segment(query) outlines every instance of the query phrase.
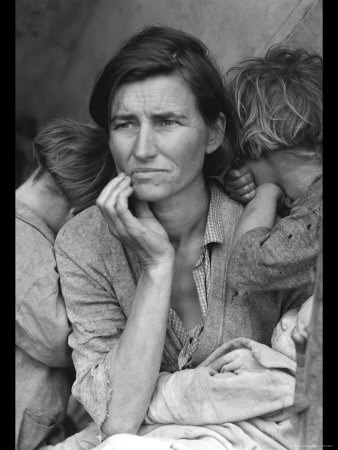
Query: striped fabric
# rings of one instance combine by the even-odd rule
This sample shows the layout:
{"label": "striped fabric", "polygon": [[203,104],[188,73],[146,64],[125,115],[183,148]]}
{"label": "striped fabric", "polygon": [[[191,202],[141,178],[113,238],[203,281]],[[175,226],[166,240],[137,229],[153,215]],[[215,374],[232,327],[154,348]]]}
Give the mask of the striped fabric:
{"label": "striped fabric", "polygon": [[210,202],[204,241],[199,258],[193,270],[193,274],[198,294],[198,297],[202,313],[202,322],[191,330],[187,331],[184,327],[177,313],[171,307],[169,311],[168,331],[180,352],[178,358],[178,365],[180,370],[188,367],[193,354],[197,349],[199,344],[199,340],[202,333],[208,306],[208,295],[210,287],[210,261],[209,248],[214,242],[223,243],[223,235],[220,216],[219,203],[221,196],[219,188],[212,184],[210,186]]}

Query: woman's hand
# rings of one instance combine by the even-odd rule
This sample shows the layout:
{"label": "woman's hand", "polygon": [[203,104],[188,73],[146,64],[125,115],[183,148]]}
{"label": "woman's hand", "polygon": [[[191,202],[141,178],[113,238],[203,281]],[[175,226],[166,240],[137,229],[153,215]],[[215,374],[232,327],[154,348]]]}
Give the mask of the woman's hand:
{"label": "woman's hand", "polygon": [[225,189],[229,196],[233,199],[243,204],[247,203],[254,198],[256,193],[255,188],[256,187],[253,175],[249,168],[245,165],[238,169],[233,169],[229,171],[226,175],[224,179],[224,183]]}
{"label": "woman's hand", "polygon": [[135,201],[134,205],[136,217],[130,211],[128,205],[128,199],[133,192],[130,177],[122,173],[108,183],[99,196],[96,203],[108,224],[109,231],[122,242],[134,248],[140,257],[144,267],[147,267],[164,263],[172,263],[174,258],[175,253],[165,230],[153,214],[146,202]]}

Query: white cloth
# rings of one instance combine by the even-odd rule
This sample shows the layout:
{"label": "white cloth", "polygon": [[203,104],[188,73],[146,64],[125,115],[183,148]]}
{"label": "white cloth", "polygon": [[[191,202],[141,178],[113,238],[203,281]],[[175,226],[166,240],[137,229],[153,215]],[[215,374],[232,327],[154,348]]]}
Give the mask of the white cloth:
{"label": "white cloth", "polygon": [[[290,419],[295,419],[291,409],[294,395],[296,365],[293,360],[267,346],[245,338],[237,338],[223,345],[213,352],[200,366],[171,374],[161,373],[148,412],[145,424],[139,430],[139,436],[120,434],[110,437],[98,446],[96,450],[154,449],[197,450],[275,450],[290,449],[296,445],[296,433]],[[231,367],[235,367],[234,371],[228,372]]]}

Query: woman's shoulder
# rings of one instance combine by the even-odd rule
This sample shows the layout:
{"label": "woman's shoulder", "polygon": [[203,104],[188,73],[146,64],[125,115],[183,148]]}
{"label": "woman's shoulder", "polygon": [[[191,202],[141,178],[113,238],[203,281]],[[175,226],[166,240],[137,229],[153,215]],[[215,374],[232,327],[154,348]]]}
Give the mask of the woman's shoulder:
{"label": "woman's shoulder", "polygon": [[112,250],[116,247],[120,247],[121,243],[116,238],[110,234],[107,224],[99,209],[95,204],[75,216],[62,227],[57,235],[55,243],[55,248],[65,251],[70,250],[77,253],[84,251],[96,252],[97,251],[102,251],[108,247]]}
{"label": "woman's shoulder", "polygon": [[209,187],[211,192],[211,201],[217,204],[217,208],[220,212],[223,218],[224,219],[237,221],[244,208],[242,204],[237,201],[233,199],[226,193],[224,188],[222,184],[217,180],[213,180],[209,183]]}

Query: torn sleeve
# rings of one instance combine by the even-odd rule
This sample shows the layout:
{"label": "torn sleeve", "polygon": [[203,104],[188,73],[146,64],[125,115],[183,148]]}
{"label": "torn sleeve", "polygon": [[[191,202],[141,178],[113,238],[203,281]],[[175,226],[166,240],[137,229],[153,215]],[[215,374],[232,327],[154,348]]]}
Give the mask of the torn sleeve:
{"label": "torn sleeve", "polygon": [[72,331],[69,338],[69,344],[73,350],[72,355],[76,371],[76,379],[71,392],[83,405],[101,430],[102,425],[108,414],[108,404],[111,398],[112,387],[109,380],[108,369],[114,365],[115,349],[126,323],[126,318],[119,304],[112,287],[104,281],[104,277],[90,268],[85,256],[73,258],[67,252],[62,250],[60,246],[56,246],[56,253],[62,289],[69,318],[72,324]]}
{"label": "torn sleeve", "polygon": [[261,227],[250,230],[241,237],[234,247],[229,258],[228,273],[230,283],[238,289],[249,289],[253,291],[265,290],[282,290],[303,287],[312,282],[311,271],[315,266],[319,248],[319,240],[318,236],[320,223],[320,217],[313,211],[309,210],[301,215],[297,214],[284,217],[271,229]]}

